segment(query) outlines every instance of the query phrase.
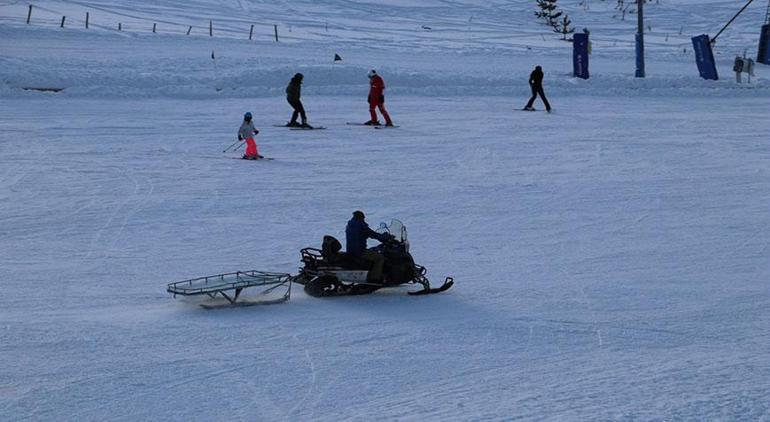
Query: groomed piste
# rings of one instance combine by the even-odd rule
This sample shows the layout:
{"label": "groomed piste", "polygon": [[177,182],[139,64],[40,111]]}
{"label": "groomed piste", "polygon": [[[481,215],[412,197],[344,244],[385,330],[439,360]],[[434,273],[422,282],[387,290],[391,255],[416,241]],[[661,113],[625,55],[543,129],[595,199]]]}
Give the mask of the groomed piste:
{"label": "groomed piste", "polygon": [[[770,419],[770,288],[770,144],[768,66],[757,64],[751,82],[735,83],[734,57],[754,58],[768,3],[755,0],[719,37],[714,49],[719,81],[705,81],[698,74],[690,37],[715,33],[746,3],[721,0],[648,1],[645,6],[646,78],[635,78],[633,2],[613,0],[557,1],[578,33],[588,28],[592,43],[589,80],[572,77],[572,45],[535,17],[536,1],[406,0],[186,1],[43,0],[33,2],[30,23],[26,23],[30,3],[0,2],[0,387],[0,421],[210,420],[321,421],[589,420],[760,421]],[[414,295],[422,283],[373,286],[346,251],[346,224],[355,210],[364,211],[372,230],[396,217],[409,227],[408,252],[416,266],[397,265],[396,276],[424,267],[434,289],[449,277],[456,282],[440,294]],[[396,129],[368,127],[372,68],[385,80],[384,103]],[[296,73],[304,75],[300,94],[309,125],[325,130],[291,130],[287,86]],[[242,160],[246,147],[237,137],[246,112],[252,113],[259,155],[273,160]],[[532,92],[527,79],[539,64],[552,114],[537,99],[534,112],[521,112]],[[323,256],[324,235],[340,240],[341,250]],[[393,246],[397,263],[407,262],[403,243]],[[287,298],[273,306],[236,306]]]}

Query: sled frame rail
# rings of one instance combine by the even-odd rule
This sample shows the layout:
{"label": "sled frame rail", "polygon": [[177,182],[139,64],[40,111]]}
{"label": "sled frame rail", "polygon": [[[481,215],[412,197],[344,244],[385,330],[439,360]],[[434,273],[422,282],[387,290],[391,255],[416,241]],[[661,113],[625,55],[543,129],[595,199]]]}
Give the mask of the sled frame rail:
{"label": "sled frame rail", "polygon": [[241,304],[238,300],[243,290],[252,287],[265,287],[259,295],[266,295],[282,286],[287,288],[282,297],[275,300],[257,303],[266,304],[286,302],[290,297],[292,284],[294,277],[287,273],[277,273],[251,270],[249,271],[239,271],[195,278],[167,284],[167,291],[173,295],[192,296],[206,295],[214,300],[218,295],[224,298],[232,305]]}

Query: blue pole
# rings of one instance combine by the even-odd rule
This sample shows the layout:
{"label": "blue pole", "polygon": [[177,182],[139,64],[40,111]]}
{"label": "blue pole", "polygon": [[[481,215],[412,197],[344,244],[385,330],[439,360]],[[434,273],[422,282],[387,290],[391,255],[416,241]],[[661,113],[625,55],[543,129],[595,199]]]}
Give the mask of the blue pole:
{"label": "blue pole", "polygon": [[637,0],[638,10],[638,30],[635,38],[636,44],[636,69],[635,76],[639,78],[645,78],[644,47],[644,34],[643,11],[643,5],[645,0]]}

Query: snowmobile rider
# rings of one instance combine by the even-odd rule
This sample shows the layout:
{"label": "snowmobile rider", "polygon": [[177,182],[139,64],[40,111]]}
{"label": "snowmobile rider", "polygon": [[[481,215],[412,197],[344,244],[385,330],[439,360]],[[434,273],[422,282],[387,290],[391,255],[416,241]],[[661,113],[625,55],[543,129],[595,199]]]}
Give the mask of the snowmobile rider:
{"label": "snowmobile rider", "polygon": [[[313,128],[307,124],[307,117],[303,106],[300,100],[301,94],[301,85],[304,77],[302,73],[296,73],[290,81],[286,89],[287,101],[294,110],[290,121],[285,126],[292,127]],[[298,115],[301,116],[301,125],[297,121]]]}
{"label": "snowmobile rider", "polygon": [[371,120],[365,123],[365,125],[370,125],[379,126],[380,123],[377,117],[376,110],[379,106],[379,109],[386,121],[386,126],[393,126],[393,123],[389,115],[384,106],[385,99],[384,94],[385,84],[383,79],[377,74],[376,70],[373,69],[368,72],[368,76],[370,80],[370,91],[368,96],[368,100]]}
{"label": "snowmobile rider", "polygon": [[524,110],[529,111],[534,111],[533,104],[538,94],[546,107],[546,111],[550,113],[551,109],[550,105],[544,93],[542,83],[543,77],[544,75],[541,66],[537,65],[531,73],[529,78],[529,82],[531,89],[532,93],[531,97],[524,108]]}
{"label": "snowmobile rider", "polygon": [[255,127],[252,121],[252,114],[248,111],[244,116],[244,120],[238,131],[238,139],[241,141],[245,141],[247,145],[245,153],[242,158],[254,160],[262,158],[265,158],[259,155],[257,145],[254,138],[259,132]]}
{"label": "snowmobile rider", "polygon": [[372,264],[372,267],[368,273],[367,280],[373,282],[383,282],[383,268],[385,260],[384,256],[371,249],[367,249],[367,239],[372,238],[382,242],[394,239],[394,236],[388,233],[378,233],[372,230],[365,221],[365,216],[362,211],[358,210],[353,212],[353,216],[348,222],[346,228],[346,252],[351,255],[362,258]]}

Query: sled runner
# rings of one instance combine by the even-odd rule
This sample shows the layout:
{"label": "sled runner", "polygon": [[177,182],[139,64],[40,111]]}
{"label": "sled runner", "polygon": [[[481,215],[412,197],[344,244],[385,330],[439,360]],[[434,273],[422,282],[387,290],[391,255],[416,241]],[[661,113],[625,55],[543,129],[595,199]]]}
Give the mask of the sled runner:
{"label": "sled runner", "polygon": [[[208,309],[226,306],[246,306],[262,304],[272,304],[286,302],[290,297],[293,278],[290,274],[253,271],[240,271],[190,279],[171,283],[167,285],[167,292],[177,295],[186,296],[201,296],[213,299],[210,303],[199,303],[203,307]],[[256,295],[244,300],[242,294],[244,290],[249,288],[262,288]],[[270,293],[279,292],[278,297],[270,299]],[[217,300],[224,297],[225,301]]]}

